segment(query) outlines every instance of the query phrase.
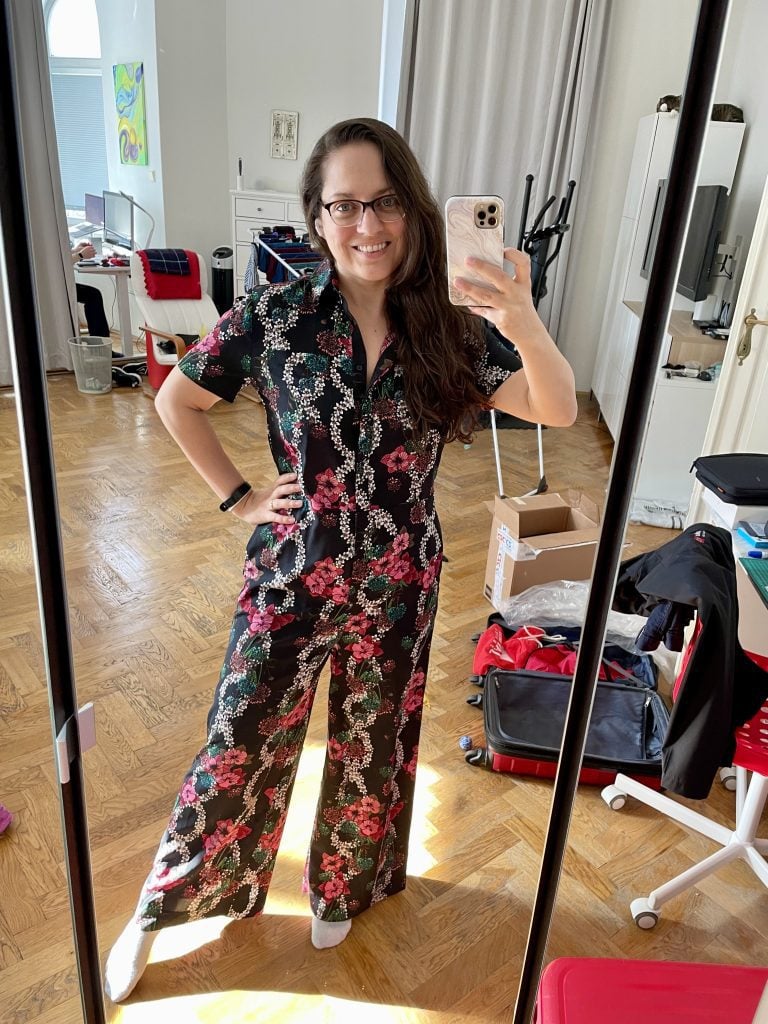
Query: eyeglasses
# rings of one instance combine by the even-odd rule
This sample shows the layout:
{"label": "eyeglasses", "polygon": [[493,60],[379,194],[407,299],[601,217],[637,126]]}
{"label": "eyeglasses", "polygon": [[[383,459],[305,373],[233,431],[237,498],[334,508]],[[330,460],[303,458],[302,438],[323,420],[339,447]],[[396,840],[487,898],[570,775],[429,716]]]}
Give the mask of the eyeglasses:
{"label": "eyeglasses", "polygon": [[362,221],[366,208],[371,208],[381,222],[394,222],[399,220],[405,215],[397,195],[391,194],[378,197],[371,201],[348,200],[344,199],[321,205],[326,209],[334,222],[340,226],[356,226]]}

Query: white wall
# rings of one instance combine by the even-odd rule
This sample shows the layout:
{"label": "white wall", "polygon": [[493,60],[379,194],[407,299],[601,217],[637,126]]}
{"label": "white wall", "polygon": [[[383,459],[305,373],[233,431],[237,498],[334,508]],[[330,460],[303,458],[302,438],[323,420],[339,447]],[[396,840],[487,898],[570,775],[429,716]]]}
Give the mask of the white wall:
{"label": "white wall", "polygon": [[587,152],[581,180],[577,185],[578,200],[573,219],[569,269],[557,342],[574,369],[578,390],[589,391],[612,266],[638,121],[642,116],[654,112],[660,95],[680,93],[683,89],[697,7],[697,0],[642,0],[614,0],[610,5],[608,36],[597,90],[598,100],[594,124],[587,142]]}
{"label": "white wall", "polygon": [[193,249],[201,253],[210,267],[210,254],[217,245],[230,244],[227,144],[227,0],[161,0],[156,6],[156,26],[159,108],[159,125],[163,172],[163,196],[165,216],[165,242],[168,246]]}
{"label": "white wall", "polygon": [[[155,0],[96,0],[101,41],[107,156],[110,191],[124,191],[149,210],[156,222],[152,245],[165,245],[165,228],[163,212],[163,173],[160,142],[160,118],[158,88],[157,46],[155,28]],[[143,61],[144,73],[148,164],[144,166],[122,164],[119,157],[113,76],[113,64]],[[143,245],[150,223],[140,211],[135,211],[134,229],[139,243]]]}
{"label": "white wall", "polygon": [[[229,156],[229,187],[234,189],[237,157],[242,157],[245,188],[263,187],[295,192],[302,167],[317,138],[334,122],[352,116],[377,116],[383,0],[293,0],[289,3],[275,3],[271,0],[227,0],[227,69]],[[270,112],[273,108],[299,111],[298,160],[274,160],[269,156]]]}

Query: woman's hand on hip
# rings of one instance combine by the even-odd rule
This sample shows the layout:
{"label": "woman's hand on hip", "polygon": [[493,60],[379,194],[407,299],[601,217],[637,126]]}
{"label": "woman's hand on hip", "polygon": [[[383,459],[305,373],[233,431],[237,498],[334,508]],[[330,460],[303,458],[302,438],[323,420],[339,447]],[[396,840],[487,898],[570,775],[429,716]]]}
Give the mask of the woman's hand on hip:
{"label": "woman's hand on hip", "polygon": [[274,484],[262,489],[252,489],[230,510],[238,518],[254,526],[270,523],[295,524],[296,520],[291,512],[303,506],[303,500],[299,497],[301,493],[295,473],[280,474]]}

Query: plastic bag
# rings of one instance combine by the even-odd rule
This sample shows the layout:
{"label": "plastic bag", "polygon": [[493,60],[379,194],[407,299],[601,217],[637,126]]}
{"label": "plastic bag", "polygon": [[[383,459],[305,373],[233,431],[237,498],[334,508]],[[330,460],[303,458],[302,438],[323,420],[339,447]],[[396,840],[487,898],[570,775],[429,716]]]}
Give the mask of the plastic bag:
{"label": "plastic bag", "polygon": [[[543,628],[554,626],[583,626],[590,581],[577,581],[561,580],[534,586],[504,601],[499,609],[507,625],[515,629],[525,624],[534,624]],[[629,652],[636,653],[635,639],[646,622],[646,617],[610,611],[607,622],[606,643],[619,645]]]}

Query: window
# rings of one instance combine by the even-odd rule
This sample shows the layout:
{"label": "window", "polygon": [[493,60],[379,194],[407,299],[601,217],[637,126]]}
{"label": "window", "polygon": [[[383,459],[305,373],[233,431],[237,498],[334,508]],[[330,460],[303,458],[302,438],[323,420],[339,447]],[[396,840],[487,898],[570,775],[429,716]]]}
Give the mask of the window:
{"label": "window", "polygon": [[64,198],[70,226],[83,219],[85,192],[99,194],[108,187],[108,169],[107,165],[100,37],[95,0],[44,0],[50,60],[53,105]]}

